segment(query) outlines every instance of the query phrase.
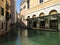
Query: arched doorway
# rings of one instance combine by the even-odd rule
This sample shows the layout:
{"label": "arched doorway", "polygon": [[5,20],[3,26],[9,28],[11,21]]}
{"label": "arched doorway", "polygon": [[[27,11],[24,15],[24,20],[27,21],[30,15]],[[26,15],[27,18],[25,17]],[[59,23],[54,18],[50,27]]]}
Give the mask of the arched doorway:
{"label": "arched doorway", "polygon": [[27,27],[30,28],[31,28],[31,25],[32,23],[30,19],[30,16],[28,16],[27,19]]}
{"label": "arched doorway", "polygon": [[36,16],[35,13],[32,17],[33,18],[37,17]]}
{"label": "arched doorway", "polygon": [[26,18],[29,19],[31,17],[29,16]]}
{"label": "arched doorway", "polygon": [[51,10],[49,13],[49,15],[53,15],[59,13],[55,10]]}
{"label": "arched doorway", "polygon": [[[58,29],[58,20],[55,16],[54,18],[51,18],[49,23],[49,27],[52,29]],[[51,10],[49,14],[50,15],[55,15],[59,13],[55,10]]]}
{"label": "arched doorway", "polygon": [[40,13],[39,17],[46,15],[42,12],[43,13]]}
{"label": "arched doorway", "polygon": [[[37,27],[37,21],[35,19],[31,21],[33,22],[33,23],[32,27],[35,28]],[[33,18],[37,18],[36,17],[35,13],[32,17]]]}
{"label": "arched doorway", "polygon": [[[40,28],[44,28],[45,26],[45,22],[44,18],[40,18],[40,22],[39,26]],[[39,17],[43,17],[45,15],[42,11],[42,13],[40,13]]]}

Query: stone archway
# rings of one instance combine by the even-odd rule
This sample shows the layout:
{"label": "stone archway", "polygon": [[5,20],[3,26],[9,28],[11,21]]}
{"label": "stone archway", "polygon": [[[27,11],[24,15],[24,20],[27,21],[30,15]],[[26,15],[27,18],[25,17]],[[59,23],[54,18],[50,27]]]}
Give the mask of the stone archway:
{"label": "stone archway", "polygon": [[28,18],[27,22],[27,26],[28,28],[31,27],[31,23],[32,24],[30,20],[30,16],[27,16],[27,20]]}
{"label": "stone archway", "polygon": [[36,16],[35,13],[32,17],[33,18],[37,17]]}
{"label": "stone archway", "polygon": [[[45,26],[45,20],[42,18],[40,18],[39,25],[40,28],[44,28]],[[40,13],[39,17],[43,17],[45,15],[42,11],[42,13]],[[42,20],[42,21],[41,22],[41,20]]]}
{"label": "stone archway", "polygon": [[[53,17],[49,17],[52,19],[50,19],[49,23],[49,27],[52,29],[58,29],[58,19],[55,17],[52,18]],[[49,15],[54,15],[58,14],[57,10],[51,10],[49,13]],[[56,18],[56,19],[55,20],[55,18]]]}
{"label": "stone archway", "polygon": [[[32,21],[33,26],[32,24],[33,29],[34,28],[38,27],[37,26],[37,21],[34,19]],[[37,18],[36,17],[35,13],[32,17],[33,18]]]}
{"label": "stone archway", "polygon": [[46,15],[42,12],[43,13],[40,13],[39,17]]}
{"label": "stone archway", "polygon": [[29,19],[31,17],[29,16],[26,18]]}
{"label": "stone archway", "polygon": [[49,15],[53,15],[59,13],[55,10],[51,10],[49,13]]}

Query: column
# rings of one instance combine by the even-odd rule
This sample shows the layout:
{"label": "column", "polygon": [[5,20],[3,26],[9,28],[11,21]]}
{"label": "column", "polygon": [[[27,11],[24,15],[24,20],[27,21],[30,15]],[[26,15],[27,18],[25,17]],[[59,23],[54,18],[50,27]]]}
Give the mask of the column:
{"label": "column", "polygon": [[38,19],[37,23],[37,27],[38,29],[40,25],[40,21]]}
{"label": "column", "polygon": [[33,21],[31,21],[31,28],[33,28]]}
{"label": "column", "polygon": [[49,28],[49,20],[48,17],[45,23],[45,28]]}
{"label": "column", "polygon": [[58,15],[58,29],[60,32],[60,17]]}

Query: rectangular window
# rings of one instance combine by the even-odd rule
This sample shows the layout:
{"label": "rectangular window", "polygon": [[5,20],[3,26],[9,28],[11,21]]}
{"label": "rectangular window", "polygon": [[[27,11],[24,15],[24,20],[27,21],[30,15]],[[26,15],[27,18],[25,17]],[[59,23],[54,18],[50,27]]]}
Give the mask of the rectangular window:
{"label": "rectangular window", "polygon": [[40,3],[44,2],[42,1],[44,0],[40,0]]}
{"label": "rectangular window", "polygon": [[29,5],[30,1],[29,3],[30,0],[28,0],[27,3],[27,7],[29,10],[30,3]]}
{"label": "rectangular window", "polygon": [[9,21],[9,12],[6,11],[6,21]]}
{"label": "rectangular window", "polygon": [[4,15],[4,10],[1,6],[1,15],[5,16]]}
{"label": "rectangular window", "polygon": [[9,4],[6,0],[6,9],[9,10],[10,6],[9,8]]}

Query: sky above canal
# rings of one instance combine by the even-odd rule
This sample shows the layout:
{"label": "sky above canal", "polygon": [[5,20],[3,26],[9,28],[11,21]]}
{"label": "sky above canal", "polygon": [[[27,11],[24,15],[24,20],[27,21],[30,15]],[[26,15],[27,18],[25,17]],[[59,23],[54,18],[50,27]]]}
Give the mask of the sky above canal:
{"label": "sky above canal", "polygon": [[20,13],[20,5],[22,0],[16,0],[16,9],[17,13]]}

